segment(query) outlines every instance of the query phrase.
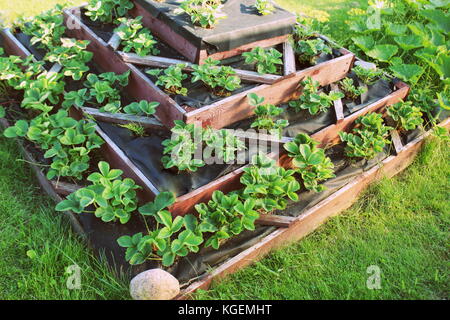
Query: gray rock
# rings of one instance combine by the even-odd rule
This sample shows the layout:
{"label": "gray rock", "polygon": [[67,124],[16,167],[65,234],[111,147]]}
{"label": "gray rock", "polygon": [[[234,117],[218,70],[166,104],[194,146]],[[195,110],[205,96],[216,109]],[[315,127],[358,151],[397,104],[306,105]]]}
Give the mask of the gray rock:
{"label": "gray rock", "polygon": [[132,298],[136,300],[170,300],[179,294],[180,290],[178,280],[169,273],[161,269],[150,269],[139,274],[132,279],[130,283],[130,293]]}

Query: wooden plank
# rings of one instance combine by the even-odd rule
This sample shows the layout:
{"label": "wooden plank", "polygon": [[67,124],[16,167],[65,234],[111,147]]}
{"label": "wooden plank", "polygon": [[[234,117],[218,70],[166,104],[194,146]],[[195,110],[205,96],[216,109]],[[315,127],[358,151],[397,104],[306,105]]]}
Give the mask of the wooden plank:
{"label": "wooden plank", "polygon": [[162,39],[171,47],[177,51],[185,57],[190,61],[196,63],[198,62],[199,53],[199,49],[177,33],[170,27],[166,24],[154,17],[144,8],[137,2],[133,1],[134,5],[133,9],[129,10],[129,14],[134,17],[143,16],[142,22],[145,27],[151,30],[151,32],[161,39]]}
{"label": "wooden plank", "polygon": [[121,58],[112,51],[108,45],[91,30],[76,16],[69,10],[64,10],[64,16],[65,22],[70,21],[79,25],[79,28],[67,29],[67,34],[73,38],[89,40],[88,50],[94,53],[94,61],[102,69],[106,71],[112,71],[121,74],[129,70],[131,71],[129,79],[129,83],[126,89],[130,96],[138,100],[156,101],[160,103],[160,107],[157,108],[155,116],[164,124],[169,127],[173,127],[173,120],[182,119],[185,112],[183,108],[178,105],[167,95],[154,84],[133,65],[123,62]]}
{"label": "wooden plank", "polygon": [[116,114],[101,112],[98,109],[86,107],[82,107],[81,109],[84,113],[89,115],[100,121],[121,124],[133,123],[137,123],[143,126],[144,128],[161,129],[165,128],[162,123],[153,117],[139,116],[132,115],[120,113],[114,113]]}
{"label": "wooden plank", "polygon": [[394,129],[394,130],[391,131],[391,136],[392,140],[395,150],[396,154],[398,154],[403,148],[403,144],[402,142],[398,131]]}
{"label": "wooden plank", "polygon": [[74,184],[67,183],[62,181],[53,181],[53,180],[49,182],[51,183],[54,190],[56,190],[59,195],[66,196],[70,194],[75,192],[81,188],[83,188],[81,186]]}
{"label": "wooden plank", "polygon": [[[333,101],[334,108],[336,115],[336,122],[339,123],[343,121],[344,119],[343,106],[342,99],[338,99],[338,100]],[[337,83],[334,83],[329,86],[331,86],[331,90],[337,92],[341,92]]]}
{"label": "wooden plank", "polygon": [[295,73],[271,85],[262,85],[224,99],[205,107],[189,112],[185,116],[185,122],[190,123],[198,122],[205,126],[211,126],[214,128],[221,128],[231,124],[237,121],[245,119],[253,115],[254,107],[249,104],[247,98],[247,94],[253,92],[265,98],[265,103],[278,104],[286,102],[299,97],[299,82],[310,76],[319,83],[324,86],[342,79],[348,73],[353,61],[354,55],[350,54],[320,64]]}
{"label": "wooden plank", "polygon": [[61,71],[62,67],[63,66],[57,63],[55,63],[50,69],[48,72],[50,74],[55,73],[59,73]]}
{"label": "wooden plank", "polygon": [[344,131],[348,132],[352,129],[354,122],[357,118],[366,114],[370,112],[379,112],[383,111],[386,107],[390,105],[398,102],[406,97],[409,91],[409,87],[402,85],[402,87],[383,98],[352,114],[345,118],[340,122],[323,129],[316,133],[310,136],[317,140],[321,142],[320,147],[330,146],[340,142],[340,139],[338,134],[340,131]]}
{"label": "wooden plank", "polygon": [[[180,64],[187,64],[186,68],[183,70],[189,71],[193,71],[192,63],[182,60],[168,58],[155,56],[148,56],[142,57],[136,54],[132,53],[126,53],[121,51],[117,53],[125,62],[135,64],[155,67],[162,68],[166,68],[173,65]],[[246,70],[236,69],[232,68],[240,78],[244,80],[259,83],[271,84],[281,79],[281,76],[277,75],[267,74],[260,74],[256,72]]]}
{"label": "wooden plank", "polygon": [[[189,285],[176,299],[188,299],[197,289],[207,290],[210,286],[213,280],[217,281],[236,271],[249,265],[261,258],[272,250],[299,240],[313,231],[331,217],[339,214],[352,205],[357,199],[360,193],[365,190],[369,184],[385,176],[391,177],[397,174],[403,170],[411,163],[423,144],[426,137],[430,135],[430,131],[409,143],[404,148],[397,156],[390,156],[374,167],[349,183],[345,186],[298,217],[289,228],[280,228],[270,234],[253,246],[237,255],[207,274],[201,279]],[[448,129],[450,126],[450,117],[440,124]]]}
{"label": "wooden plank", "polygon": [[[108,45],[113,49],[111,50],[115,51],[119,48],[121,41],[121,39],[118,33],[116,32],[114,32],[112,36],[108,42]],[[119,27],[119,28],[124,26],[124,24],[122,22]]]}
{"label": "wooden plank", "polygon": [[274,226],[286,228],[293,224],[294,220],[295,222],[295,217],[287,216],[274,215],[268,214],[263,214],[265,215],[262,215],[256,220],[256,224],[270,226]]}
{"label": "wooden plank", "polygon": [[241,46],[228,51],[219,52],[212,54],[208,54],[205,49],[201,51],[198,63],[202,64],[205,59],[210,58],[217,60],[223,60],[235,56],[240,55],[245,52],[251,51],[254,47],[260,47],[265,48],[274,46],[283,43],[287,41],[290,35],[284,35],[278,36],[273,38],[257,41],[247,44]]}
{"label": "wooden plank", "polygon": [[288,75],[297,71],[296,67],[296,63],[295,54],[292,46],[290,42],[291,41],[285,41],[283,44],[283,52],[284,72],[284,76]]}
{"label": "wooden plank", "polygon": [[[3,48],[4,46],[6,52],[17,55],[24,59],[29,56],[31,55],[30,51],[23,46],[14,36],[9,28],[5,28],[0,31],[2,36],[3,36]],[[37,61],[33,56],[33,61]]]}

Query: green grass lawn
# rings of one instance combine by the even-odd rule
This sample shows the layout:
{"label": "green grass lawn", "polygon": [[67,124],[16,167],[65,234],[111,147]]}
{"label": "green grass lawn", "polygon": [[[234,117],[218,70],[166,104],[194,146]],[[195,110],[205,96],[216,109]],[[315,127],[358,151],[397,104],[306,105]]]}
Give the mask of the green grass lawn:
{"label": "green grass lawn", "polygon": [[[449,299],[449,262],[448,244],[450,180],[450,149],[448,144],[434,140],[429,142],[411,167],[394,179],[386,180],[370,188],[358,202],[344,214],[334,218],[300,242],[272,253],[264,259],[232,276],[223,282],[214,285],[211,291],[200,293],[197,298],[214,299]],[[14,142],[0,137],[0,283],[0,299],[128,299],[128,279],[109,271],[101,261],[93,256],[80,239],[75,236],[65,218],[53,210],[54,205],[50,199],[42,194],[27,163],[23,162]],[[321,13],[311,9],[328,11],[333,21],[330,30],[334,37],[346,36],[337,29],[344,22],[346,10],[363,1],[325,0],[308,1],[278,0],[291,11],[301,9],[309,14],[316,15]],[[19,2],[0,0],[0,10],[9,21],[21,14],[31,15],[52,6],[57,1],[23,0]],[[76,263],[81,269],[81,290],[67,290],[65,268]],[[366,288],[367,267],[377,265],[381,271],[381,290],[370,290]]]}

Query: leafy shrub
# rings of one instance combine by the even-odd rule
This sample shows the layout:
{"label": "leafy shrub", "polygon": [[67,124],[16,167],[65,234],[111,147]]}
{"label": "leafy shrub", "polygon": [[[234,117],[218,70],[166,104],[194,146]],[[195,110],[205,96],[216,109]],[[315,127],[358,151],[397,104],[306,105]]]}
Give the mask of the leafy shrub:
{"label": "leafy shrub", "polygon": [[309,111],[309,113],[313,115],[321,112],[325,112],[329,108],[330,108],[334,101],[344,97],[343,93],[333,91],[328,94],[321,92],[319,94],[319,82],[314,80],[309,76],[307,79],[301,82],[302,87],[303,85],[303,90],[302,94],[298,100],[290,101],[289,106],[294,108],[297,112],[303,109]]}
{"label": "leafy shrub", "polygon": [[221,12],[222,5],[220,0],[185,0],[180,3],[179,9],[178,7],[174,12],[178,14],[186,13],[190,16],[191,22],[195,25],[201,26],[203,28],[212,28],[222,19],[226,18],[226,15]]}
{"label": "leafy shrub", "polygon": [[193,82],[201,81],[212,90],[216,95],[223,96],[228,96],[233,91],[241,87],[241,79],[237,76],[235,71],[231,67],[227,66],[218,66],[221,62],[211,58],[207,58],[202,65],[192,65],[194,70],[192,73],[193,76],[192,81]]}
{"label": "leafy shrub", "polygon": [[87,7],[86,16],[90,17],[91,21],[100,21],[104,23],[113,23],[115,19],[125,16],[128,11],[134,7],[133,1],[125,0],[89,0]]}
{"label": "leafy shrub", "polygon": [[[87,213],[93,213],[104,222],[113,222],[118,220],[123,224],[127,223],[131,217],[131,215],[137,208],[137,199],[135,190],[141,188],[136,185],[132,179],[121,179],[122,171],[117,169],[110,169],[110,165],[107,162],[101,161],[97,164],[100,172],[94,172],[86,179],[93,184],[80,189],[68,196],[56,206],[56,211],[72,211],[79,214],[84,212]],[[93,212],[88,210],[92,205],[95,209]]]}
{"label": "leafy shrub", "polygon": [[418,107],[413,106],[411,101],[406,102],[399,102],[387,108],[387,113],[393,120],[397,122],[400,127],[405,130],[413,130],[419,126],[423,123],[422,113]]}
{"label": "leafy shrub", "polygon": [[347,156],[350,157],[370,159],[374,158],[378,153],[383,151],[385,145],[391,143],[386,138],[392,128],[384,125],[383,123],[382,114],[370,113],[357,119],[356,123],[362,127],[353,129],[353,133],[339,132],[340,139],[346,143],[345,151]]}
{"label": "leafy shrub", "polygon": [[341,90],[344,93],[345,97],[351,100],[355,100],[360,96],[367,91],[367,88],[363,87],[358,87],[357,89],[354,85],[353,79],[349,78],[344,78],[339,82],[339,86]]}
{"label": "leafy shrub", "polygon": [[450,29],[447,22],[449,18],[448,7],[443,1],[423,1],[393,0],[388,2],[382,2],[370,1],[367,9],[352,10],[349,12],[348,27],[345,46],[350,45],[350,49],[360,56],[364,55],[384,67],[388,68],[396,77],[413,84],[417,84],[426,70],[430,70],[427,74],[427,82],[432,82],[437,87],[442,88],[449,85],[448,62],[450,58],[448,51],[448,37]]}
{"label": "leafy shrub", "polygon": [[257,72],[261,74],[275,74],[279,73],[277,69],[277,65],[283,65],[282,57],[282,53],[277,50],[273,48],[267,50],[260,47],[256,47],[249,52],[242,53],[242,55],[245,59],[245,63],[249,64],[256,63]]}
{"label": "leafy shrub", "polygon": [[206,247],[210,246],[217,250],[220,246],[221,242],[234,236],[239,234],[245,230],[255,230],[255,220],[259,218],[259,214],[254,209],[255,205],[255,201],[249,198],[244,201],[239,199],[239,195],[235,193],[227,195],[218,190],[213,193],[212,198],[208,203],[201,203],[194,206],[199,214],[200,222],[198,229],[204,233],[213,233],[205,243]]}
{"label": "leafy shrub", "polygon": [[146,71],[149,75],[158,76],[158,80],[154,83],[159,86],[163,86],[167,92],[174,94],[180,94],[186,96],[188,91],[187,88],[184,88],[182,83],[188,76],[187,74],[183,73],[183,69],[188,65],[185,64],[176,64],[178,65],[173,65],[163,70],[161,69],[154,69]]}
{"label": "leafy shrub", "polygon": [[277,166],[275,161],[263,155],[254,155],[251,166],[244,168],[244,173],[241,177],[240,181],[245,186],[242,192],[242,198],[246,200],[249,199],[254,199],[255,202],[254,209],[261,213],[269,213],[275,210],[282,210],[286,208],[287,204],[287,197],[293,201],[298,201],[298,196],[296,192],[300,189],[300,185],[293,176],[295,172],[294,170],[287,170],[281,167]]}
{"label": "leafy shrub", "polygon": [[267,130],[271,132],[276,131],[278,136],[281,136],[282,130],[289,125],[287,120],[283,119],[279,119],[275,121],[274,118],[282,113],[283,109],[271,104],[267,104],[263,105],[264,97],[260,97],[254,93],[248,93],[247,97],[249,101],[249,104],[255,107],[254,112],[256,116],[256,120],[252,122],[251,127],[261,129]]}
{"label": "leafy shrub", "polygon": [[123,236],[117,239],[118,244],[122,247],[127,248],[125,258],[130,264],[135,265],[141,264],[148,260],[161,260],[163,266],[169,267],[175,262],[176,258],[185,256],[190,252],[199,252],[199,245],[203,243],[203,239],[202,235],[198,230],[198,222],[194,215],[179,216],[173,219],[171,213],[165,209],[175,202],[175,196],[170,192],[162,192],[156,196],[154,202],[150,202],[138,209],[143,217],[149,216],[153,217],[162,228],[150,231],[145,235],[138,233],[132,236]]}
{"label": "leafy shrub", "polygon": [[138,17],[134,19],[120,18],[117,20],[122,24],[114,30],[119,36],[122,41],[121,43],[123,47],[123,52],[133,52],[141,56],[145,56],[151,53],[153,55],[158,55],[160,52],[156,47],[157,42],[154,38],[151,33],[148,29],[143,27],[142,22],[142,16],[138,16]]}
{"label": "leafy shrub", "polygon": [[316,146],[320,143],[303,133],[299,133],[293,141],[284,144],[284,149],[288,150],[288,154],[292,159],[292,163],[296,170],[301,175],[305,188],[308,190],[312,190],[316,192],[321,192],[325,190],[325,186],[318,184],[322,181],[335,177],[333,170],[334,166],[330,159],[325,154],[324,150]]}
{"label": "leafy shrub", "polygon": [[259,14],[264,16],[267,15],[268,15],[275,11],[275,8],[273,4],[272,4],[270,0],[256,0],[255,5],[254,5]]}

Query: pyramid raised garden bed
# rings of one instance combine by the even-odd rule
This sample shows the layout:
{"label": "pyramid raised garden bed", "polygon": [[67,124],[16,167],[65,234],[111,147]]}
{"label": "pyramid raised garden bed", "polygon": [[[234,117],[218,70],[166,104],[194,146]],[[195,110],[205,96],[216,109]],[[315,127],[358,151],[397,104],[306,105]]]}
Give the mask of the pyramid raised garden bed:
{"label": "pyramid raised garden bed", "polygon": [[[156,115],[160,121],[168,127],[173,127],[173,120],[182,120],[188,123],[200,122],[204,126],[211,126],[218,129],[247,118],[253,114],[253,108],[246,99],[247,94],[252,92],[264,97],[268,103],[277,104],[288,101],[298,95],[298,82],[310,76],[324,86],[341,79],[349,72],[354,58],[353,54],[344,49],[336,50],[336,58],[323,62],[311,67],[291,73],[283,77],[275,78],[269,75],[265,77],[258,76],[255,72],[238,72],[239,76],[245,81],[244,91],[235,93],[225,98],[215,97],[212,102],[208,100],[196,108],[175,101],[175,97],[168,94],[158,87],[143,71],[138,65],[147,65],[151,64],[155,67],[163,67],[179,63],[187,63],[172,57],[158,57],[142,62],[142,58],[137,58],[133,55],[115,52],[112,47],[93,30],[87,26],[84,20],[75,14],[79,8],[65,10],[65,20],[67,25],[78,26],[67,31],[72,37],[91,41],[88,49],[94,53],[94,60],[102,69],[122,73],[131,69],[130,83],[127,89],[130,95],[139,100],[157,101],[162,105],[157,110]],[[104,39],[114,37],[111,29]],[[287,70],[292,69],[292,64],[287,64]],[[269,85],[263,82],[272,82]]]}
{"label": "pyramid raised garden bed", "polygon": [[[252,36],[224,41],[220,28],[216,29],[217,37],[190,27],[176,28],[180,20],[163,9],[173,2],[158,3],[153,1],[134,0],[131,16],[144,16],[142,21],[159,39],[166,55],[143,57],[121,51],[112,28],[89,22],[79,7],[66,10],[64,16],[67,36],[89,41],[88,50],[94,53],[93,63],[89,64],[90,72],[96,73],[112,71],[118,74],[130,72],[128,84],[120,94],[129,101],[143,100],[160,102],[154,118],[104,112],[90,106],[71,107],[69,116],[77,120],[87,118],[86,123],[96,123],[95,132],[104,142],[94,161],[107,160],[113,168],[122,169],[124,177],[132,178],[142,189],[137,194],[141,205],[168,191],[172,191],[177,198],[168,208],[173,217],[196,213],[195,205],[209,202],[217,189],[226,194],[244,188],[242,177],[246,169],[252,168],[247,154],[241,164],[213,164],[200,168],[196,174],[176,174],[164,169],[161,162],[163,140],[169,137],[175,120],[183,120],[187,123],[201,122],[204,127],[239,129],[248,129],[254,117],[255,106],[249,103],[248,94],[255,93],[268,103],[282,106],[290,124],[279,137],[247,134],[243,137],[250,142],[272,143],[266,152],[280,167],[290,169],[295,165],[283,146],[294,141],[298,133],[307,133],[314,139],[333,163],[336,176],[325,181],[326,190],[318,193],[304,187],[295,192],[301,201],[289,201],[284,209],[260,214],[254,231],[247,230],[222,243],[218,251],[204,245],[198,252],[183,256],[166,269],[179,279],[183,289],[180,299],[187,298],[197,289],[207,289],[213,280],[217,280],[255,261],[274,248],[299,239],[315,229],[329,217],[338,214],[351,205],[367,185],[385,175],[391,177],[408,166],[431,131],[427,123],[423,128],[427,130],[403,131],[391,130],[387,139],[392,140],[393,147],[386,147],[371,160],[350,161],[344,157],[344,145],[341,141],[340,132],[349,132],[361,126],[357,121],[363,116],[377,112],[386,118],[386,108],[406,98],[410,87],[389,76],[378,80],[368,88],[366,95],[353,99],[335,99],[333,106],[318,115],[304,114],[298,116],[286,105],[304,96],[299,83],[310,78],[319,83],[321,92],[342,91],[341,80],[347,77],[359,82],[352,70],[355,64],[365,65],[348,50],[334,48],[332,54],[312,66],[302,66],[287,40],[289,32],[295,21],[290,14],[280,10],[272,17],[280,24],[273,33],[261,29]],[[283,52],[283,70],[278,74],[258,74],[254,70],[235,68],[235,72],[249,87],[228,97],[194,108],[182,103],[179,97],[169,94],[157,86],[154,79],[145,73],[145,69],[164,68],[183,63],[189,73],[194,66],[186,61],[203,64],[208,56],[232,65],[243,60],[241,54],[255,47],[276,47]],[[90,213],[75,214],[68,212],[75,229],[86,236],[95,249],[106,250],[108,257],[120,266],[128,266],[125,251],[116,241],[120,236],[146,231],[146,220],[134,212],[128,224],[104,223]],[[24,156],[31,164],[43,189],[57,201],[82,187],[85,181],[78,184],[66,181],[48,180],[43,169],[37,163],[44,162],[41,150],[28,141],[18,140]],[[8,55],[30,56],[30,50],[36,53],[35,60],[43,56],[16,30],[2,30],[2,45]],[[129,130],[117,125],[139,123],[149,135],[144,138],[131,135]],[[159,266],[155,261],[148,261],[130,269],[133,274]],[[229,11],[238,4],[250,13],[247,1],[227,1]],[[7,128],[17,119],[9,115],[0,124]],[[57,65],[44,65],[44,69],[58,72]],[[251,27],[227,32],[255,32]],[[447,129],[450,125],[448,117],[439,124]],[[268,24],[263,17],[255,17],[263,24]],[[260,22],[251,22],[252,27]],[[321,37],[330,44],[331,40]]]}

